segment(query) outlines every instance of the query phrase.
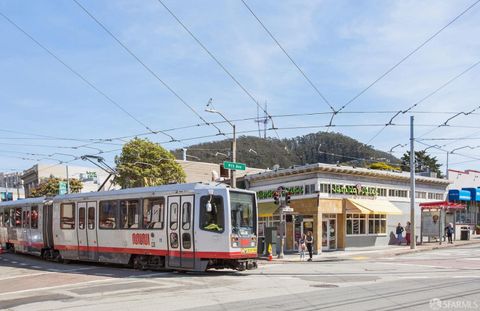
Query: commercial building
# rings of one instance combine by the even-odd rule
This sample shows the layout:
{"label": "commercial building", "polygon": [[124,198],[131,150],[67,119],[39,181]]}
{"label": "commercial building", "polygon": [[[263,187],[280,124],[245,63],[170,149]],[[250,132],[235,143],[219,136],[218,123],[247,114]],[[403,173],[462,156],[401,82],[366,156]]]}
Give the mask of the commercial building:
{"label": "commercial building", "polygon": [[[297,247],[296,243],[302,234],[312,231],[316,242],[314,248],[317,253],[328,250],[343,250],[348,248],[389,245],[397,242],[395,238],[395,228],[399,222],[403,227],[410,218],[410,173],[384,171],[333,165],[319,163],[249,175],[245,176],[246,188],[257,192],[259,204],[259,235],[264,237],[268,228],[275,228],[279,227],[280,217],[277,212],[278,207],[274,202],[273,196],[278,187],[283,187],[292,195],[289,206],[293,208],[294,217],[286,217],[286,250],[293,250]],[[416,230],[420,233],[420,213],[418,203],[445,200],[449,180],[428,177],[416,176],[416,201],[415,214]]]}
{"label": "commercial building", "polygon": [[[24,171],[21,177],[23,181],[26,197],[29,197],[33,189],[34,189],[43,181],[51,177],[63,179],[67,178],[67,165],[37,164],[32,167]],[[106,172],[98,168],[75,166],[68,165],[68,178],[75,178],[81,181],[83,185],[81,192],[88,192],[97,191],[98,189],[103,183],[108,176]],[[116,188],[115,187],[110,180],[104,185],[103,190],[108,190]]]}
{"label": "commercial building", "polygon": [[[182,160],[176,160],[177,162],[183,169],[186,174],[186,183],[197,182],[227,181],[228,181],[228,169],[225,173],[226,177],[222,177],[222,173],[221,164],[202,162]],[[244,171],[236,171],[236,176],[240,179],[244,176],[248,174],[253,174],[263,172],[267,170],[247,167]]]}

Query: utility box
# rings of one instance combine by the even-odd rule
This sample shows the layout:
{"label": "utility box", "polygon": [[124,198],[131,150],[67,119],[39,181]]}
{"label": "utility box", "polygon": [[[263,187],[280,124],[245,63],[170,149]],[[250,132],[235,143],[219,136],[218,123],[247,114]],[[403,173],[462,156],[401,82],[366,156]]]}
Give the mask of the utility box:
{"label": "utility box", "polygon": [[266,252],[264,253],[268,253],[269,247],[270,244],[271,246],[272,252],[272,256],[278,255],[277,254],[277,228],[275,227],[267,227],[265,233],[265,244],[264,242]]}
{"label": "utility box", "polygon": [[470,228],[468,227],[461,227],[460,238],[460,240],[470,240]]}

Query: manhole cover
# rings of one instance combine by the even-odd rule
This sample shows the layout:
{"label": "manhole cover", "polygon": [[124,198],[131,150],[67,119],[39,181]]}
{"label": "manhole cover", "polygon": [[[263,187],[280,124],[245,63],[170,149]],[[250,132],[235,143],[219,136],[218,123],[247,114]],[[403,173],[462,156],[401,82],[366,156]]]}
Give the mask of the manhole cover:
{"label": "manhole cover", "polygon": [[338,285],[332,284],[313,284],[315,285],[310,285],[311,287],[324,288],[334,288],[338,287]]}

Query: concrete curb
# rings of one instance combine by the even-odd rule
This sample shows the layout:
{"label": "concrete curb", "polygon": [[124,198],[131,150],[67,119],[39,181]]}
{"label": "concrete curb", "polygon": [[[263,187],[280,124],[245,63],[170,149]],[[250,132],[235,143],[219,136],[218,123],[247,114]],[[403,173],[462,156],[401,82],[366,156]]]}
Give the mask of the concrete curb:
{"label": "concrete curb", "polygon": [[[465,241],[454,243],[456,244],[428,245],[422,245],[415,249],[384,249],[376,251],[375,250],[355,253],[356,254],[350,254],[340,253],[339,256],[331,256],[321,257],[321,255],[315,255],[318,257],[313,259],[313,262],[334,262],[352,260],[368,259],[392,256],[400,256],[414,253],[430,251],[434,250],[458,247],[468,245],[480,244],[480,239],[474,239],[476,240]],[[298,261],[298,255],[285,255],[292,258],[279,259],[274,257],[272,261],[268,261],[268,257],[262,257],[256,258],[259,260],[259,264],[275,264],[298,263],[309,263],[306,261]]]}

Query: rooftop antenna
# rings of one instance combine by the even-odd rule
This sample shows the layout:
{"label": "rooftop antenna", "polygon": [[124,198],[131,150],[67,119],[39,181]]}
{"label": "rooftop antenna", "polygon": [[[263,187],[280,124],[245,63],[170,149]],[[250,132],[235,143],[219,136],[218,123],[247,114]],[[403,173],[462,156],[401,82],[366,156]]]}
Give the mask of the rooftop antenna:
{"label": "rooftop antenna", "polygon": [[259,136],[261,139],[261,135],[260,124],[263,124],[263,138],[266,139],[267,134],[267,126],[270,121],[270,119],[267,112],[267,103],[265,100],[264,109],[264,114],[260,119],[259,114],[259,105],[257,105],[257,118],[255,121],[258,125]]}

